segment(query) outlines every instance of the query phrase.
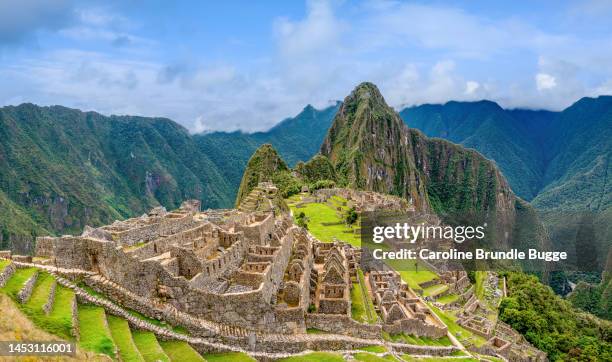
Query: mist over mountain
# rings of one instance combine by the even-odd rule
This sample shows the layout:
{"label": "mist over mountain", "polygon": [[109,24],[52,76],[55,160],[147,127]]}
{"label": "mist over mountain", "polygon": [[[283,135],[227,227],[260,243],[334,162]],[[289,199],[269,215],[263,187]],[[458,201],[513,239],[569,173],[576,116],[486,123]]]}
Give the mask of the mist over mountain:
{"label": "mist over mountain", "polygon": [[[423,105],[404,109],[399,113],[408,125],[419,129],[429,136],[444,138],[477,150],[497,163],[513,189],[518,195],[531,202],[539,211],[557,248],[573,251],[577,231],[581,226],[581,219],[589,216],[595,229],[593,246],[599,268],[604,266],[612,237],[608,222],[612,216],[612,184],[608,181],[611,170],[610,158],[612,150],[612,96],[602,96],[595,98],[583,98],[561,112],[521,110],[504,110],[495,103],[490,101],[470,102],[449,102],[443,105]],[[585,216],[585,212],[593,215]]]}

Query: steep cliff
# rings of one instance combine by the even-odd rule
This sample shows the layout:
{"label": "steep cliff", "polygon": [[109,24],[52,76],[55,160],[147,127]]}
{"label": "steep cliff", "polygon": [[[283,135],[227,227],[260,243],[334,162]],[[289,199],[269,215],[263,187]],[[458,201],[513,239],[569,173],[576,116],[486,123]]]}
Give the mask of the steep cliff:
{"label": "steep cliff", "polygon": [[235,204],[237,208],[244,198],[261,182],[270,182],[279,183],[279,179],[285,177],[291,178],[290,171],[286,163],[280,157],[274,148],[269,144],[264,144],[258,148],[249,160],[245,169],[237,195]]}
{"label": "steep cliff", "polygon": [[[477,152],[441,139],[430,139],[418,130],[408,128],[393,109],[387,105],[376,86],[370,83],[362,83],[347,97],[339,110],[321,147],[321,154],[328,156],[335,169],[340,182],[350,187],[398,195],[409,199],[419,210],[436,212],[451,222],[487,222],[492,232],[492,239],[504,245],[504,240],[513,236],[519,237],[513,241],[525,245],[534,243],[538,245],[545,244],[544,233],[532,207],[514,195],[507,182],[494,163]],[[529,224],[528,230],[522,227]]]}

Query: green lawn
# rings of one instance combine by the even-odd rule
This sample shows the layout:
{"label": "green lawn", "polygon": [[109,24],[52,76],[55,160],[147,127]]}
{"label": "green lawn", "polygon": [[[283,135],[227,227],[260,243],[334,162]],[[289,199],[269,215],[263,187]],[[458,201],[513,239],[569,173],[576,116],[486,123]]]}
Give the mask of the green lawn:
{"label": "green lawn", "polygon": [[72,339],[72,311],[71,307],[74,294],[70,289],[64,288],[58,285],[56,288],[54,303],[49,315],[45,314],[42,308],[47,302],[52,286],[56,280],[49,274],[44,272],[39,274],[30,299],[24,304],[18,306],[32,321],[36,325],[40,328],[48,332],[59,336],[66,339]]}
{"label": "green lawn", "polygon": [[7,266],[11,263],[11,261],[6,259],[0,259],[0,272]]}
{"label": "green lawn", "polygon": [[26,281],[37,272],[37,268],[22,268],[20,269],[16,269],[15,273],[11,277],[6,283],[4,287],[1,290],[7,293],[11,298],[16,299],[17,295],[22,288]]}
{"label": "green lawn", "polygon": [[189,362],[205,362],[206,360],[195,350],[187,343],[183,341],[160,341],[159,343],[166,354],[172,361]]}
{"label": "green lawn", "polygon": [[108,315],[107,320],[112,337],[116,344],[119,351],[119,356],[123,362],[144,362],[144,360],[137,348],[133,340],[128,322],[125,319],[110,315]]}
{"label": "green lawn", "polygon": [[359,283],[354,283],[351,292],[351,315],[353,319],[359,322],[364,323],[368,323],[369,319],[365,309],[363,293]]}
{"label": "green lawn", "polygon": [[78,316],[80,336],[79,343],[83,349],[99,353],[102,353],[114,357],[115,351],[115,345],[112,339],[112,337],[106,325],[106,315],[104,309],[100,307],[87,305],[78,305]]}
{"label": "green lawn", "polygon": [[423,289],[423,296],[430,296],[434,297],[448,290],[448,285],[444,284],[436,284]]}
{"label": "green lawn", "polygon": [[76,298],[74,293],[71,289],[58,285],[56,288],[54,305],[48,317],[45,321],[45,329],[51,333],[67,339],[72,339],[72,304],[74,299]]}
{"label": "green lawn", "polygon": [[306,330],[307,334],[327,334],[330,332],[325,331],[315,328],[307,328]]}
{"label": "green lawn", "polygon": [[146,362],[154,362],[159,361],[166,362],[170,362],[170,360],[162,348],[159,344],[156,337],[152,332],[132,330],[132,334],[133,340],[139,351],[142,356]]}
{"label": "green lawn", "polygon": [[365,352],[382,353],[387,352],[387,350],[385,346],[379,345],[371,345],[373,346],[369,346],[358,348],[360,350],[367,351]]}
{"label": "green lawn", "polygon": [[[463,328],[456,323],[456,317],[450,314],[444,312],[432,305],[429,306],[435,314],[447,325],[449,331],[455,336],[462,341],[470,340],[478,347],[484,345],[487,341],[482,337],[477,335]],[[458,335],[459,332],[460,338]]]}
{"label": "green lawn", "polygon": [[384,261],[391,267],[399,273],[403,281],[407,283],[412,289],[421,289],[420,284],[426,282],[439,278],[436,274],[427,268],[424,264],[410,260],[401,260],[393,259]]}
{"label": "green lawn", "polygon": [[[327,203],[312,203],[304,204],[301,208],[296,207],[295,198],[290,198],[290,206],[295,216],[301,212],[304,212],[307,218],[308,229],[318,240],[325,242],[332,242],[335,238],[346,242],[358,248],[361,244],[360,235],[355,233],[344,223],[343,216],[343,211],[336,211],[334,207]],[[337,204],[339,197],[331,204]],[[342,206],[338,206],[344,209]]]}
{"label": "green lawn", "polygon": [[485,299],[484,298],[485,282],[486,282],[487,272],[485,271],[475,271],[475,293],[477,298],[481,300]]}
{"label": "green lawn", "polygon": [[437,299],[437,303],[438,302],[442,304],[449,304],[455,302],[459,297],[459,295],[450,293],[452,294],[447,294]]}
{"label": "green lawn", "polygon": [[365,353],[357,353],[353,355],[354,359],[358,361],[369,362],[381,362],[398,361],[391,355],[387,355],[384,357],[379,357],[373,354],[367,353],[363,352]]}
{"label": "green lawn", "polygon": [[453,344],[447,336],[437,339],[426,337],[419,337],[403,333],[392,335],[384,334],[385,339],[390,340],[394,342],[403,342],[409,344],[415,345],[432,346],[450,346]]}
{"label": "green lawn", "polygon": [[[16,303],[17,307],[32,320],[32,322],[40,328],[48,332],[68,340],[72,339],[72,317],[71,304],[74,293],[70,290],[57,285],[54,304],[49,315],[45,315],[42,309],[43,305],[47,302],[49,293],[54,280],[50,274],[46,273],[41,273],[38,277],[33,289],[30,299],[24,304]],[[15,273],[7,282],[5,286],[2,290],[15,300],[24,283],[38,270],[35,268],[28,268],[26,269],[17,269]]]}
{"label": "green lawn", "polygon": [[209,362],[224,362],[228,361],[237,362],[255,362],[256,360],[249,356],[243,353],[233,352],[226,353],[208,354],[204,355],[204,359]]}
{"label": "green lawn", "polygon": [[305,355],[295,356],[282,359],[278,360],[284,362],[344,362],[342,355],[334,353],[322,352],[314,352]]}
{"label": "green lawn", "polygon": [[446,358],[442,357],[436,357],[416,358],[406,354],[401,356],[404,361],[413,362],[478,362],[478,359],[467,357],[463,358],[453,357]]}

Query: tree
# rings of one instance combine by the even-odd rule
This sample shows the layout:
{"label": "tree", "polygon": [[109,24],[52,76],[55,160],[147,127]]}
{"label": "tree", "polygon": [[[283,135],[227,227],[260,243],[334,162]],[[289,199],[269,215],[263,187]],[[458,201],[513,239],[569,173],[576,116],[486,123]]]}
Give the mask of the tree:
{"label": "tree", "polygon": [[345,217],[345,221],[348,225],[352,225],[357,221],[358,217],[358,215],[354,207],[351,207],[347,212]]}
{"label": "tree", "polygon": [[302,210],[296,217],[296,221],[297,225],[306,229],[308,229],[307,218],[304,212]]}

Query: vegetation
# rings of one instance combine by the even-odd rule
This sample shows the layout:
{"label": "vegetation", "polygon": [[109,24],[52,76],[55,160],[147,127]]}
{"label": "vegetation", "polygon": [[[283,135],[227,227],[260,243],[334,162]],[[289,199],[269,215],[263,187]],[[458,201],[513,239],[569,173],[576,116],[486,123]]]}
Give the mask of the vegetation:
{"label": "vegetation", "polygon": [[308,354],[290,357],[278,360],[284,362],[344,362],[342,355],[334,353],[322,352],[314,352]]}
{"label": "vegetation", "polygon": [[144,360],[134,343],[128,322],[124,319],[112,315],[108,315],[107,318],[109,328],[114,342],[116,343],[121,360],[125,362],[133,362],[144,361]]}
{"label": "vegetation", "polygon": [[286,197],[299,192],[299,187],[290,183],[291,178],[288,166],[280,157],[274,148],[269,144],[264,144],[256,150],[248,161],[237,195],[235,205],[239,206],[243,199],[261,182],[269,182],[276,181],[275,184],[281,192],[290,193]]}
{"label": "vegetation", "polygon": [[78,321],[80,329],[79,331],[80,335],[79,344],[83,349],[99,353],[102,353],[114,357],[115,355],[115,345],[107,325],[106,316],[104,309],[100,307],[85,305],[79,305],[78,310]]}
{"label": "vegetation", "polygon": [[206,354],[203,356],[206,361],[211,362],[223,362],[227,361],[244,362],[255,362],[255,359],[243,353],[235,352],[227,353]]}
{"label": "vegetation", "polygon": [[[335,238],[349,243],[352,245],[359,247],[361,243],[360,235],[356,233],[344,223],[343,214],[346,207],[331,203],[308,203],[298,206],[301,199],[301,195],[296,195],[288,200],[288,204],[292,210],[294,215],[304,214],[307,221],[309,231],[318,239],[325,242],[332,242]],[[334,200],[338,201],[346,203],[346,200]]]}
{"label": "vegetation", "polygon": [[420,284],[439,278],[436,274],[430,270],[423,264],[417,261],[393,259],[395,260],[387,260],[386,263],[397,271],[400,275],[403,281],[416,290],[421,289]]}
{"label": "vegetation", "polygon": [[308,227],[306,215],[303,211],[300,211],[295,217],[296,223],[297,225],[306,229],[308,229]]}
{"label": "vegetation", "polygon": [[388,352],[387,351],[387,350],[384,346],[380,345],[371,345],[373,346],[368,346],[360,348],[357,349],[362,350],[367,352],[380,353]]}
{"label": "vegetation", "polygon": [[365,353],[357,353],[353,355],[354,359],[358,361],[369,362],[379,362],[398,361],[391,355],[387,355],[384,357],[379,357],[373,354],[363,352]]}
{"label": "vegetation", "polygon": [[456,322],[457,318],[448,312],[448,314],[443,311],[432,305],[428,305],[432,310],[444,323],[448,328],[449,332],[462,341],[469,341],[478,347],[483,345],[487,342],[483,337],[476,335],[460,326]]}
{"label": "vegetation", "polygon": [[152,332],[140,331],[132,331],[132,335],[134,342],[138,349],[140,353],[146,362],[155,362],[159,361],[166,362],[170,362],[170,360],[161,347],[158,342],[156,337]]}
{"label": "vegetation", "polygon": [[187,343],[183,341],[161,341],[160,344],[162,348],[165,352],[168,357],[173,361],[180,361],[191,362],[206,361],[202,356]]}
{"label": "vegetation", "polygon": [[453,344],[447,336],[437,339],[426,337],[419,337],[403,333],[391,335],[383,331],[383,337],[387,340],[395,342],[401,342],[409,344],[417,345],[440,346],[450,346]]}
{"label": "vegetation", "polygon": [[345,222],[349,225],[353,225],[358,219],[358,215],[354,207],[350,207],[346,212],[345,218]]}
{"label": "vegetation", "polygon": [[17,295],[22,288],[25,282],[37,272],[37,268],[18,268],[9,280],[5,284],[2,290],[8,294],[12,299],[16,300]]}
{"label": "vegetation", "polygon": [[0,159],[0,224],[2,244],[6,243],[8,238],[14,248],[25,250],[24,245],[14,244],[18,241],[28,242],[36,235],[52,233],[80,233],[84,225],[103,225],[122,218],[138,215],[159,204],[172,208],[177,208],[184,199],[191,198],[201,199],[205,207],[230,206],[232,191],[209,156],[201,150],[186,129],[167,119],[120,116],[106,117],[93,112],[84,112],[59,106],[41,107],[30,104],[0,108],[0,152],[5,156]]}
{"label": "vegetation", "polygon": [[[612,236],[609,221],[612,216],[612,200],[609,187],[610,157],[612,153],[612,129],[609,124],[612,119],[612,96],[602,96],[595,98],[583,98],[561,112],[521,110],[505,110],[491,101],[467,102],[449,102],[443,105],[425,105],[407,108],[400,112],[400,116],[412,127],[419,129],[430,137],[441,137],[477,150],[499,166],[515,193],[532,203],[537,208],[550,236],[555,250],[581,250],[596,258],[595,264],[582,263],[578,270],[602,270],[606,262],[610,240]],[[582,284],[571,300],[576,306],[605,318],[610,318],[608,311],[612,309],[605,301],[599,298],[606,286],[595,287]],[[589,238],[589,247],[581,247],[569,235],[577,235],[583,213],[592,212],[594,233],[593,238]],[[570,291],[566,278],[557,278],[549,282],[558,293],[565,295]],[[584,278],[572,282],[577,283],[581,280],[593,284],[592,280]]]}
{"label": "vegetation", "polygon": [[[326,133],[339,106],[338,104],[319,110],[311,106],[307,106],[295,117],[284,120],[268,131],[249,134],[238,132],[217,132],[195,135],[193,137],[205,155],[215,155],[210,158],[230,186],[229,197],[233,200],[238,189],[248,160],[258,147],[267,143],[272,144],[279,154],[287,163],[290,167],[294,167],[298,162],[308,160],[318,152]],[[230,207],[231,203],[223,206]]]}
{"label": "vegetation", "polygon": [[521,273],[507,273],[507,282],[509,297],[504,298],[500,306],[500,318],[526,337],[528,341],[548,354],[549,359],[553,361],[561,360],[570,361],[596,361],[612,360],[612,324],[577,311],[566,301],[554,294],[551,288],[539,283],[537,277]]}

